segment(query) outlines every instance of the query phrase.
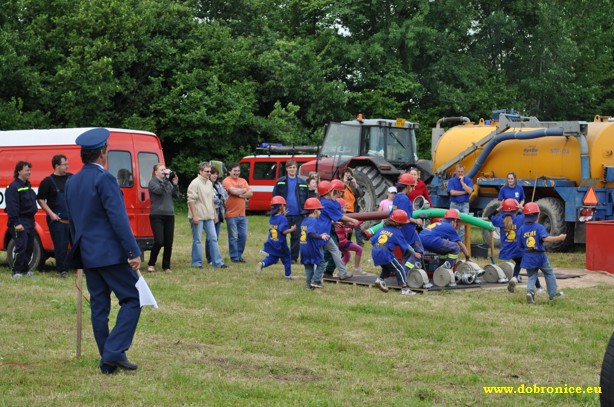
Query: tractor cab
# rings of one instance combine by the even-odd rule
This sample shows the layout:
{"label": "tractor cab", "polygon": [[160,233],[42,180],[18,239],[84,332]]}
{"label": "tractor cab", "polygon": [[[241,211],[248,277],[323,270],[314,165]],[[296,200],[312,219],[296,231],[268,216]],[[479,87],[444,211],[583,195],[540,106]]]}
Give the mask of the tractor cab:
{"label": "tractor cab", "polygon": [[349,166],[354,170],[354,176],[365,191],[365,196],[361,199],[360,206],[363,211],[375,211],[380,200],[385,198],[387,188],[395,182],[400,174],[411,165],[419,162],[418,158],[415,131],[419,126],[404,119],[391,120],[383,119],[363,119],[360,114],[357,120],[330,123],[326,126],[325,137],[317,160],[306,163],[301,167],[301,175],[306,176],[313,171],[317,172],[321,179],[329,180],[341,177],[343,169]]}

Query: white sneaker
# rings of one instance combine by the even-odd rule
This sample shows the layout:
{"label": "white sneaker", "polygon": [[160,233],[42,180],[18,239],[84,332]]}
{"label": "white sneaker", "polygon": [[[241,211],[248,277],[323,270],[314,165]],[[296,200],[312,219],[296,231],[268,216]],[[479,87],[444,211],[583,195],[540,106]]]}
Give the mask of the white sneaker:
{"label": "white sneaker", "polygon": [[264,268],[264,264],[263,262],[259,262],[257,265],[256,269],[258,272],[262,272]]}
{"label": "white sneaker", "polygon": [[367,273],[363,271],[360,267],[356,268],[355,268],[353,272],[354,275],[366,275]]}
{"label": "white sneaker", "polygon": [[532,292],[527,292],[526,296],[527,304],[535,304],[535,300],[534,293]]}
{"label": "white sneaker", "polygon": [[560,299],[564,297],[564,293],[561,291],[562,292],[558,292],[554,295],[555,296],[549,299],[552,300]]}
{"label": "white sneaker", "polygon": [[404,287],[406,288],[402,288],[401,293],[401,295],[416,295],[416,293],[412,291],[411,291],[409,287]]}
{"label": "white sneaker", "polygon": [[537,294],[543,294],[545,292],[543,288],[541,288],[541,287],[537,289]]}
{"label": "white sneaker", "polygon": [[33,277],[34,275],[35,274],[31,271],[28,271],[26,274],[27,277]]}
{"label": "white sneaker", "polygon": [[339,273],[338,272],[337,276],[340,280],[344,280],[353,277],[353,273],[351,273],[347,272],[343,274]]}
{"label": "white sneaker", "polygon": [[377,278],[375,281],[375,286],[379,289],[384,292],[388,292],[389,290],[384,280],[380,278]]}
{"label": "white sneaker", "polygon": [[15,280],[19,279],[23,276],[22,275],[21,273],[16,273],[12,275],[12,278]]}
{"label": "white sneaker", "polygon": [[514,293],[515,292],[515,288],[517,284],[517,279],[516,277],[512,277],[508,283],[508,284],[507,288],[510,293]]}
{"label": "white sneaker", "polygon": [[289,276],[285,276],[286,279],[289,280],[294,280],[294,276],[290,275]]}

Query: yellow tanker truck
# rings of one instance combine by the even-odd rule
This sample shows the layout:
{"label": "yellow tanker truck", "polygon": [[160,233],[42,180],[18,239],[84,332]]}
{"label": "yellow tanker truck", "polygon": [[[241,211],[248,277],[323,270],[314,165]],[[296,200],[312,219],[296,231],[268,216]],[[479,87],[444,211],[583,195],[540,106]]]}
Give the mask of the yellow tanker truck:
{"label": "yellow tanker truck", "polygon": [[[614,122],[611,118],[596,116],[593,122],[574,121],[566,122],[541,122],[536,118],[500,113],[490,121],[481,120],[478,124],[471,123],[466,117],[444,118],[439,120],[432,132],[432,152],[434,176],[429,186],[433,207],[449,207],[447,182],[453,176],[457,164],[462,164],[474,182],[474,190],[470,202],[471,211],[484,217],[494,214],[499,204],[497,198],[499,190],[506,185],[507,173],[514,172],[525,193],[527,202],[534,201],[539,205],[541,212],[539,220],[551,234],[567,233],[567,239],[563,242],[550,243],[549,249],[555,251],[568,249],[575,243],[585,243],[585,224],[589,221],[614,219],[613,209],[614,195]],[[451,127],[446,131],[443,126],[453,122],[462,124]]]}

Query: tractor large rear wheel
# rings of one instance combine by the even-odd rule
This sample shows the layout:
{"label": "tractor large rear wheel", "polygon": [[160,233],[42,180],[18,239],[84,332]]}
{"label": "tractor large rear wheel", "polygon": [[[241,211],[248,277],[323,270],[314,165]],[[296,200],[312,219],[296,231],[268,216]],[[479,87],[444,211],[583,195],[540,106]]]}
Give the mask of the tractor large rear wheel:
{"label": "tractor large rear wheel", "polygon": [[353,169],[354,177],[359,185],[362,187],[365,193],[363,197],[358,198],[359,207],[361,212],[370,212],[378,210],[378,206],[380,201],[386,198],[387,188],[393,184],[378,172],[374,167],[368,166],[358,166]]}
{"label": "tractor large rear wheel", "polygon": [[563,241],[545,243],[544,246],[547,251],[560,252],[568,250],[573,247],[574,238],[573,233],[574,231],[573,224],[565,221],[565,210],[563,202],[559,199],[550,197],[540,199],[536,202],[540,209],[540,213],[538,217],[538,223],[542,224],[551,236],[556,236],[562,234],[567,234],[567,238]]}

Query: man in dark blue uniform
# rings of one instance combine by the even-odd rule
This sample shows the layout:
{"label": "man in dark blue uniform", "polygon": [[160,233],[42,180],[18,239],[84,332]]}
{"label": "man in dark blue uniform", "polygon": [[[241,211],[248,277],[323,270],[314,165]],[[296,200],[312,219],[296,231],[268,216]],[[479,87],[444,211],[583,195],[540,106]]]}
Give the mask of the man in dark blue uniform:
{"label": "man in dark blue uniform", "polygon": [[[120,189],[116,179],[104,167],[107,163],[107,141],[109,134],[108,129],[96,128],[87,131],[79,136],[76,141],[81,147],[82,170],[69,179],[66,185],[66,194],[70,223],[72,246],[69,256],[71,266],[84,269],[88,289],[90,293],[91,316],[94,335],[101,356],[100,367],[102,374],[114,373],[117,369],[136,370],[138,365],[129,362],[125,354],[132,342],[141,312],[138,289],[134,286],[138,280],[138,273],[141,252],[131,229]],[[108,321],[111,305],[111,291],[118,298],[121,308],[118,313],[115,327],[109,332]]]}
{"label": "man in dark blue uniform", "polygon": [[66,204],[65,189],[66,182],[72,174],[67,172],[69,164],[65,155],[59,154],[52,157],[51,162],[54,172],[43,180],[40,185],[37,196],[37,200],[40,207],[47,213],[47,222],[53,243],[56,268],[62,278],[67,278],[68,265],[66,261],[69,243],[69,232],[68,209]]}
{"label": "man in dark blue uniform", "polygon": [[37,211],[36,198],[36,194],[32,189],[29,179],[31,171],[31,163],[24,161],[19,161],[16,165],[14,173],[14,181],[6,188],[6,206],[5,211],[8,216],[8,227],[15,244],[12,272],[13,279],[19,279],[24,273],[30,277],[34,274],[29,269],[29,263],[32,256],[35,233],[35,228],[34,216]]}
{"label": "man in dark blue uniform", "polygon": [[304,208],[305,201],[308,197],[308,187],[304,179],[297,175],[298,165],[295,160],[288,160],[285,165],[287,175],[279,178],[276,183],[273,189],[272,196],[281,196],[287,201],[287,211],[286,218],[290,228],[296,225],[296,228],[291,232],[290,245],[291,256],[294,263],[298,262],[298,258],[300,253],[300,241],[301,233],[300,228],[302,220],[307,212]]}

